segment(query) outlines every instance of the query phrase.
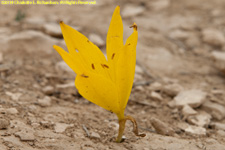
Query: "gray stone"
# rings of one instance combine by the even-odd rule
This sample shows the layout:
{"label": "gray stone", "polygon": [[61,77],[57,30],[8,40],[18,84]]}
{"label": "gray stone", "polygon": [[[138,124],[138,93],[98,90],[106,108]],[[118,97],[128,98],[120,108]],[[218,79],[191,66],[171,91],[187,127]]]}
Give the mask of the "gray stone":
{"label": "gray stone", "polygon": [[71,127],[75,125],[71,124],[59,123],[56,123],[54,129],[56,133],[61,133],[65,131],[68,127]]}
{"label": "gray stone", "polygon": [[5,50],[12,50],[19,51],[22,49],[25,51],[30,53],[35,51],[36,52],[43,52],[47,54],[51,54],[53,51],[52,45],[57,44],[58,40],[47,35],[39,31],[29,30],[26,30],[16,33],[13,34],[7,38],[3,44],[3,45],[5,48]]}
{"label": "gray stone", "polygon": [[43,27],[43,31],[47,34],[53,37],[62,38],[63,37],[60,26],[58,23],[46,23],[48,24],[44,24]]}
{"label": "gray stone", "polygon": [[177,125],[178,128],[184,131],[185,131],[186,128],[188,128],[189,124],[185,122],[178,122]]}
{"label": "gray stone", "polygon": [[170,84],[163,86],[162,91],[163,89],[163,92],[172,97],[176,96],[177,94],[183,90],[183,87],[181,85],[174,83],[175,84]]}
{"label": "gray stone", "polygon": [[175,30],[171,32],[170,32],[169,36],[174,39],[183,40],[184,40],[188,39],[190,35],[187,31],[179,30]]}
{"label": "gray stone", "polygon": [[171,0],[154,0],[156,1],[151,1],[153,2],[149,3],[152,9],[157,10],[161,10],[166,8],[169,7],[171,2],[169,1]]}
{"label": "gray stone", "polygon": [[0,108],[0,114],[6,114],[6,109],[4,108]]}
{"label": "gray stone", "polygon": [[220,130],[224,130],[225,132],[225,124],[223,123],[218,122],[214,122],[210,124],[213,128]]}
{"label": "gray stone", "polygon": [[43,126],[48,128],[54,125],[54,123],[49,121],[42,121],[39,123]]}
{"label": "gray stone", "polygon": [[35,128],[36,128],[40,126],[40,124],[39,123],[35,123],[35,122],[30,125]]}
{"label": "gray stone", "polygon": [[182,113],[184,117],[185,118],[191,115],[196,115],[197,113],[197,111],[196,111],[188,105],[185,105],[182,110]]}
{"label": "gray stone", "polygon": [[162,101],[164,99],[162,97],[158,92],[152,91],[150,95],[150,97],[156,100]]}
{"label": "gray stone", "polygon": [[157,82],[152,82],[154,83],[151,83],[148,87],[149,90],[154,91],[158,91],[162,89],[163,87],[161,83]]}
{"label": "gray stone", "polygon": [[144,91],[144,87],[142,86],[135,86],[135,88],[134,89],[138,91]]}
{"label": "gray stone", "polygon": [[116,131],[118,131],[119,127],[119,124],[114,122],[109,122],[108,124],[109,128],[111,128],[115,130]]}
{"label": "gray stone", "polygon": [[22,94],[20,93],[12,93],[7,91],[5,94],[11,97],[12,100],[17,101],[18,101]]}
{"label": "gray stone", "polygon": [[202,31],[203,39],[204,42],[213,46],[223,46],[225,42],[225,38],[222,32],[216,29],[214,29],[208,28],[210,29],[205,29]]}
{"label": "gray stone", "polygon": [[93,33],[89,35],[89,40],[99,47],[101,47],[105,45],[105,41],[98,35]]}
{"label": "gray stone", "polygon": [[184,131],[189,134],[203,136],[204,135],[205,137],[206,133],[206,129],[202,127],[200,127],[189,125]]}
{"label": "gray stone", "polygon": [[172,108],[176,107],[175,102],[176,101],[171,100],[173,101],[169,101],[167,104],[168,106]]}
{"label": "gray stone", "polygon": [[187,116],[187,120],[188,122],[197,126],[203,127],[207,127],[208,126],[210,122],[212,117],[207,113],[203,111],[199,112],[198,114],[189,116],[188,118]]}
{"label": "gray stone", "polygon": [[[160,72],[169,73],[174,72],[172,73],[180,72],[177,70],[182,70],[183,66],[183,62],[182,62],[181,58],[171,53],[172,52],[164,47],[155,47],[151,48],[151,51],[149,48],[143,47],[143,52],[145,52],[146,53],[142,54],[143,60],[140,60],[140,61],[148,66],[145,67],[150,68],[156,72]],[[164,65],[166,64],[171,64],[169,65]],[[141,57],[141,54],[140,55]]]}
{"label": "gray stone", "polygon": [[61,62],[57,62],[55,68],[56,66],[56,70],[59,72],[63,71],[73,73],[75,72],[63,61],[59,61]]}
{"label": "gray stone", "polygon": [[7,110],[6,108],[6,113],[11,114],[17,114],[18,112],[19,111],[15,108],[8,108]]}
{"label": "gray stone", "polygon": [[[9,35],[11,32],[10,28],[4,27],[0,27],[0,35],[5,35]],[[0,36],[0,37],[1,37],[2,36]]]}
{"label": "gray stone", "polygon": [[19,137],[21,141],[34,141],[35,140],[34,131],[31,129],[28,128],[24,129],[21,131],[14,133],[16,134],[14,135]]}
{"label": "gray stone", "polygon": [[47,86],[42,89],[42,90],[45,94],[49,95],[53,94],[54,90],[55,89],[51,86]]}
{"label": "gray stone", "polygon": [[48,96],[46,96],[42,99],[38,99],[38,104],[43,107],[51,106],[51,98]]}
{"label": "gray stone", "polygon": [[123,17],[132,17],[140,14],[144,12],[145,10],[146,9],[142,6],[130,5],[131,4],[127,5],[126,5],[122,11],[122,13],[121,13]]}
{"label": "gray stone", "polygon": [[134,82],[137,82],[143,79],[142,75],[140,74],[135,74],[134,78]]}
{"label": "gray stone", "polygon": [[218,51],[214,51],[211,53],[214,58],[219,61],[224,61],[225,63],[225,52]]}
{"label": "gray stone", "polygon": [[215,95],[221,95],[225,94],[224,90],[220,89],[212,89],[210,92]]}
{"label": "gray stone", "polygon": [[218,120],[222,120],[225,116],[225,107],[220,104],[208,101],[207,100],[204,104],[203,102],[202,109],[203,109],[207,112],[211,114],[213,118],[217,119]]}
{"label": "gray stone", "polygon": [[214,62],[216,68],[218,68],[221,72],[225,74],[225,52],[215,51],[212,52],[212,56],[215,60],[215,64]]}
{"label": "gray stone", "polygon": [[171,128],[166,124],[158,119],[154,118],[151,118],[150,121],[152,125],[156,131],[158,133],[162,135],[173,135],[174,134],[174,130]]}
{"label": "gray stone", "polygon": [[91,132],[90,136],[91,138],[100,139],[102,137],[97,133],[95,132]]}
{"label": "gray stone", "polygon": [[138,65],[136,65],[135,69],[135,73],[139,74],[143,74],[144,73],[142,68]]}
{"label": "gray stone", "polygon": [[56,89],[62,93],[66,94],[67,96],[70,95],[77,95],[78,93],[77,88],[76,90],[74,82],[70,82],[68,83],[62,84],[58,84],[56,85]]}
{"label": "gray stone", "polygon": [[219,130],[215,132],[220,136],[225,137],[225,131],[221,130]]}
{"label": "gray stone", "polygon": [[[14,149],[12,147],[16,147],[18,149],[19,148],[24,150],[28,150],[29,149],[25,148],[25,146],[24,148],[25,144],[21,142],[19,138],[18,138],[13,135],[9,136],[2,136],[2,138],[5,143],[9,143],[10,145],[5,144],[8,146],[8,148],[7,149],[3,149],[3,150],[8,150],[9,148],[10,146],[11,148],[9,149]],[[1,149],[3,145],[2,143],[0,149],[1,150],[2,150],[2,149]],[[29,147],[30,149],[29,150],[32,150],[34,149],[31,149],[31,147]]]}
{"label": "gray stone", "polygon": [[45,19],[42,17],[35,17],[31,18],[25,18],[24,22],[23,20],[22,28],[25,29],[37,30],[41,30],[44,23],[45,23]]}
{"label": "gray stone", "polygon": [[205,100],[206,96],[206,93],[200,90],[194,89],[190,90],[184,91],[181,92],[174,98],[175,104],[177,107],[185,107],[183,106],[188,105],[192,107],[192,108],[196,108],[200,106]]}
{"label": "gray stone", "polygon": [[71,83],[61,84],[57,84],[56,87],[57,89],[61,89],[70,88],[75,86],[74,82],[69,82]]}
{"label": "gray stone", "polygon": [[10,123],[8,120],[4,119],[0,119],[0,130],[3,129],[7,129],[9,127]]}

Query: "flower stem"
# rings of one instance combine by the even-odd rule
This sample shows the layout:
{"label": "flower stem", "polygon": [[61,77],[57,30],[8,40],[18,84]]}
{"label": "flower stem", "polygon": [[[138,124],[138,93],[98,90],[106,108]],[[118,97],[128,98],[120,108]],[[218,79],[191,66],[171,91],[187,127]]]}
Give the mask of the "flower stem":
{"label": "flower stem", "polygon": [[140,134],[138,133],[138,129],[136,121],[133,117],[129,116],[126,116],[121,119],[119,119],[119,131],[116,141],[117,142],[119,143],[122,142],[122,138],[125,127],[126,121],[129,120],[133,123],[133,131],[135,135],[140,137],[144,137],[147,135],[145,134]]}

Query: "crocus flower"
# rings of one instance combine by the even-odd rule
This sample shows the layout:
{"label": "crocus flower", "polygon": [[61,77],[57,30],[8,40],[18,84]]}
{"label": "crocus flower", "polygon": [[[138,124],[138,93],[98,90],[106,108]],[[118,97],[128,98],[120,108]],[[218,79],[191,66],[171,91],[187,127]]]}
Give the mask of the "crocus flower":
{"label": "crocus flower", "polygon": [[126,107],[131,91],[135,72],[136,58],[136,48],[138,36],[137,27],[135,23],[130,27],[133,27],[133,32],[127,40],[124,46],[123,41],[123,27],[122,20],[120,14],[120,8],[121,7],[117,6],[113,14],[111,22],[108,30],[106,46],[107,54],[107,59],[98,47],[90,41],[82,34],[71,27],[61,22],[60,23],[61,30],[69,52],[64,51],[61,47],[54,45],[54,49],[60,54],[63,59],[68,65],[77,75],[75,81],[75,85],[79,92],[84,98],[101,107],[116,114],[118,118],[120,127],[119,128],[119,133],[116,141],[121,142],[126,120],[131,120],[134,125],[134,133],[139,136],[144,136],[143,134],[139,135],[138,132],[136,122],[132,117],[128,116],[124,116],[124,111]]}

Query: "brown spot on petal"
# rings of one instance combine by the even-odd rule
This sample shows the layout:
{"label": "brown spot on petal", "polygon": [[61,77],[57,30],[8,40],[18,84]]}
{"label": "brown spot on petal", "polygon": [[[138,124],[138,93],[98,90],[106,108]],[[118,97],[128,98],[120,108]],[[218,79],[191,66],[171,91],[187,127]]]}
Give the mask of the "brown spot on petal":
{"label": "brown spot on petal", "polygon": [[109,66],[105,64],[101,64],[102,67],[105,68],[109,68]]}
{"label": "brown spot on petal", "polygon": [[115,55],[115,53],[113,53],[111,59],[114,59]]}
{"label": "brown spot on petal", "polygon": [[85,78],[88,78],[89,76],[82,74],[81,76]]}
{"label": "brown spot on petal", "polygon": [[94,71],[95,68],[94,64],[92,64],[92,68]]}

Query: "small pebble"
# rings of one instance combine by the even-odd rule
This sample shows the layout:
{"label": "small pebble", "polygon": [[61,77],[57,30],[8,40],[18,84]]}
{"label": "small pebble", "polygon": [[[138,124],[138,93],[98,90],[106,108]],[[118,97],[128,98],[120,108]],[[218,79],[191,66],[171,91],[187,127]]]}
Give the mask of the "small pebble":
{"label": "small pebble", "polygon": [[196,111],[188,105],[185,105],[182,110],[182,113],[185,118],[191,115],[193,115],[197,114],[197,111]]}
{"label": "small pebble", "polygon": [[6,108],[6,113],[11,114],[17,114],[18,112],[16,108],[8,108],[7,110]]}
{"label": "small pebble", "polygon": [[21,131],[14,133],[16,134],[14,135],[19,137],[21,141],[34,141],[35,140],[34,131],[31,129],[25,129]]}
{"label": "small pebble", "polygon": [[0,130],[3,129],[7,129],[9,127],[10,123],[8,120],[4,119],[0,119]]}
{"label": "small pebble", "polygon": [[224,130],[225,132],[225,123],[215,122],[213,122],[209,125],[216,129],[220,130]]}
{"label": "small pebble", "polygon": [[46,23],[48,24],[44,24],[43,27],[43,31],[47,34],[53,37],[62,38],[63,37],[62,34],[61,29],[59,24],[53,23]]}
{"label": "small pebble", "polygon": [[177,94],[183,90],[183,87],[181,85],[174,83],[173,84],[169,84],[162,87],[163,92],[172,97],[176,96]]}
{"label": "small pebble", "polygon": [[189,125],[185,130],[185,132],[193,135],[201,135],[199,136],[203,135],[206,135],[206,129],[202,127],[200,127]]}
{"label": "small pebble", "polygon": [[91,132],[90,136],[91,138],[100,139],[102,137],[97,133],[95,132]]}
{"label": "small pebble", "polygon": [[225,131],[221,130],[219,130],[215,132],[217,133],[217,134],[223,137],[225,137]]}
{"label": "small pebble", "polygon": [[43,107],[51,106],[51,98],[47,96],[46,96],[42,99],[38,99],[38,104]]}
{"label": "small pebble", "polygon": [[209,101],[205,101],[207,102],[203,103],[202,107],[200,108],[204,109],[204,110],[212,115],[212,117],[218,120],[223,120],[221,119],[225,118],[225,107],[223,105],[213,102]]}
{"label": "small pebble", "polygon": [[70,88],[72,87],[73,89],[75,85],[74,82],[68,82],[70,83],[62,84],[58,84],[57,83],[56,88],[60,90]]}
{"label": "small pebble", "polygon": [[38,123],[32,123],[31,126],[35,128],[39,127],[41,125]]}
{"label": "small pebble", "polygon": [[225,63],[225,52],[218,51],[214,51],[213,50],[212,55],[216,60],[220,61],[224,61]]}
{"label": "small pebble", "polygon": [[152,91],[150,95],[150,97],[156,100],[162,101],[164,99],[162,97],[158,92]]}
{"label": "small pebble", "polygon": [[158,82],[154,82],[152,83],[148,86],[149,91],[150,90],[153,91],[157,91],[161,90],[163,86],[162,85],[162,84]]}
{"label": "small pebble", "polygon": [[212,117],[207,113],[203,111],[199,112],[198,114],[189,116],[187,119],[188,122],[195,125],[202,127],[208,127],[208,126],[210,122]]}
{"label": "small pebble", "polygon": [[192,107],[193,108],[199,107],[205,100],[207,94],[204,92],[200,90],[195,89],[191,89],[193,90],[182,91],[174,98],[175,104],[178,107],[185,107],[183,106],[188,105]]}
{"label": "small pebble", "polygon": [[56,133],[61,133],[65,131],[68,127],[72,127],[74,125],[72,124],[58,123],[56,123],[54,128]]}
{"label": "small pebble", "polygon": [[187,40],[189,38],[190,34],[186,31],[181,30],[177,29],[179,30],[175,30],[170,33],[169,36],[174,39],[181,40]]}
{"label": "small pebble", "polygon": [[208,28],[210,29],[205,29],[202,31],[203,39],[204,42],[213,46],[223,46],[225,42],[225,38],[222,32],[216,29],[214,29]]}
{"label": "small pebble", "polygon": [[55,68],[56,66],[56,70],[59,72],[63,71],[67,72],[71,72],[72,74],[73,70],[63,61],[59,61],[61,62],[57,62]]}
{"label": "small pebble", "polygon": [[105,44],[104,40],[98,35],[93,33],[89,35],[89,40],[99,47],[101,47],[105,45]]}
{"label": "small pebble", "polygon": [[109,121],[108,126],[116,131],[119,129],[119,124],[114,122],[110,122]]}
{"label": "small pebble", "polygon": [[47,86],[42,89],[42,90],[45,94],[50,95],[54,93],[54,88],[51,86]]}
{"label": "small pebble", "polygon": [[171,2],[171,0],[155,0],[157,1],[153,1],[150,3],[148,4],[150,5],[152,9],[157,10],[161,10],[166,8],[170,6]]}
{"label": "small pebble", "polygon": [[34,17],[32,18],[25,18],[24,22],[22,26],[23,29],[40,30],[41,30],[42,27],[45,22],[45,18],[44,20],[43,17]]}
{"label": "small pebble", "polygon": [[122,11],[121,15],[124,17],[132,17],[140,14],[144,12],[145,10],[146,9],[142,6],[128,5],[126,5]]}
{"label": "small pebble", "polygon": [[6,94],[6,95],[10,96],[12,100],[17,101],[18,101],[22,94],[20,93],[12,93],[7,91]]}
{"label": "small pebble", "polygon": [[136,65],[135,69],[135,73],[139,74],[143,74],[144,73],[142,68],[138,65]]}
{"label": "small pebble", "polygon": [[174,134],[174,132],[172,128],[171,128],[166,124],[158,119],[154,118],[151,118],[150,121],[153,127],[155,128],[156,132],[162,135],[169,135],[167,136],[172,135]]}

